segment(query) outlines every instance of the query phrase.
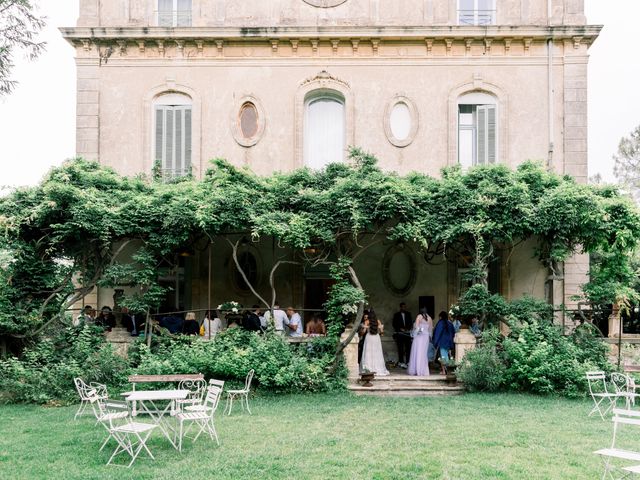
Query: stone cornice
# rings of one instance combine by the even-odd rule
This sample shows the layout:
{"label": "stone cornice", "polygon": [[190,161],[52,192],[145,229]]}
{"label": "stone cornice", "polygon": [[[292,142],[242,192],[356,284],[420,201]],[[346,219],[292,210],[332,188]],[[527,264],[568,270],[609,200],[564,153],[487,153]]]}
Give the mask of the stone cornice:
{"label": "stone cornice", "polygon": [[337,38],[342,39],[381,39],[387,41],[422,41],[426,39],[505,38],[530,38],[534,40],[554,40],[569,39],[590,45],[598,36],[602,28],[601,24],[586,26],[447,26],[414,27],[388,26],[328,26],[241,28],[231,27],[190,27],[176,28],[154,27],[78,27],[60,28],[63,37],[72,44],[79,45],[84,41],[107,41],[123,39],[130,40],[154,40],[158,39],[179,40],[218,40],[238,42],[249,42],[298,39],[304,40],[311,39],[329,40]]}

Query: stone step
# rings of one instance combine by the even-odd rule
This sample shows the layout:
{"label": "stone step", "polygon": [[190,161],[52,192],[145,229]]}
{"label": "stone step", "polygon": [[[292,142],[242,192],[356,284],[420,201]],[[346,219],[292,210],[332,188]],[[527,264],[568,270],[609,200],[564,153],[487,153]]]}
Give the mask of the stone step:
{"label": "stone step", "polygon": [[387,396],[392,397],[413,397],[432,396],[455,395],[460,395],[464,393],[464,387],[458,384],[450,386],[448,385],[431,385],[421,386],[423,385],[410,386],[392,387],[388,385],[377,385],[375,384],[371,387],[366,387],[352,384],[347,387],[350,391],[357,395]]}
{"label": "stone step", "polygon": [[408,375],[402,372],[393,372],[388,376],[380,376],[373,379],[371,387],[365,387],[358,382],[359,378],[350,378],[349,390],[359,395],[398,396],[424,396],[457,395],[464,393],[464,388],[460,383],[451,384],[447,383],[445,375],[436,374],[422,377]]}

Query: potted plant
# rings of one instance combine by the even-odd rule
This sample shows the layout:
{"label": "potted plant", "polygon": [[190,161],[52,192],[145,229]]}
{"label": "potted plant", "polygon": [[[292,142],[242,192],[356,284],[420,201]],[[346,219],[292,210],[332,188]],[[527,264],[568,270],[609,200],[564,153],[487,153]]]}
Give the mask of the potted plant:
{"label": "potted plant", "polygon": [[360,374],[360,382],[363,387],[371,387],[374,385],[370,382],[374,379],[375,375],[375,372],[372,372],[365,368]]}
{"label": "potted plant", "polygon": [[450,359],[446,364],[445,362],[446,380],[447,384],[448,384],[452,385],[457,383],[457,379],[456,374],[457,365],[453,359]]}
{"label": "potted plant", "polygon": [[217,309],[220,313],[224,314],[224,317],[228,324],[234,322],[239,323],[242,318],[241,310],[242,306],[239,302],[233,301],[229,301],[218,305]]}

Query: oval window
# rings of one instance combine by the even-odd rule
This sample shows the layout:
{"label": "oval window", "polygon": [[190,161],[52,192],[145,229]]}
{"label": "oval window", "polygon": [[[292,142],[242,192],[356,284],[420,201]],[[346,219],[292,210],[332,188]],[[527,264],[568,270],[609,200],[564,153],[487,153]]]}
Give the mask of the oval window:
{"label": "oval window", "polygon": [[409,136],[411,132],[411,122],[412,122],[410,109],[406,103],[402,102],[398,102],[394,106],[391,112],[390,119],[390,126],[392,134],[397,140],[402,141],[406,140]]}
{"label": "oval window", "polygon": [[239,117],[241,131],[244,138],[247,139],[253,138],[257,134],[259,126],[258,123],[258,112],[256,107],[252,102],[248,102],[242,105]]}

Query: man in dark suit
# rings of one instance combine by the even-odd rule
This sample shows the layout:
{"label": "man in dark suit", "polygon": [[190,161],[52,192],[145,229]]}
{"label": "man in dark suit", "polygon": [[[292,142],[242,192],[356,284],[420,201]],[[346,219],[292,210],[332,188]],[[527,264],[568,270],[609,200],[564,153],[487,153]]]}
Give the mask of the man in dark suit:
{"label": "man in dark suit", "polygon": [[393,315],[393,324],[394,332],[393,337],[396,342],[398,350],[398,360],[400,368],[406,368],[409,361],[412,340],[410,335],[413,325],[413,318],[406,308],[406,305],[403,301],[399,306],[400,310]]}

